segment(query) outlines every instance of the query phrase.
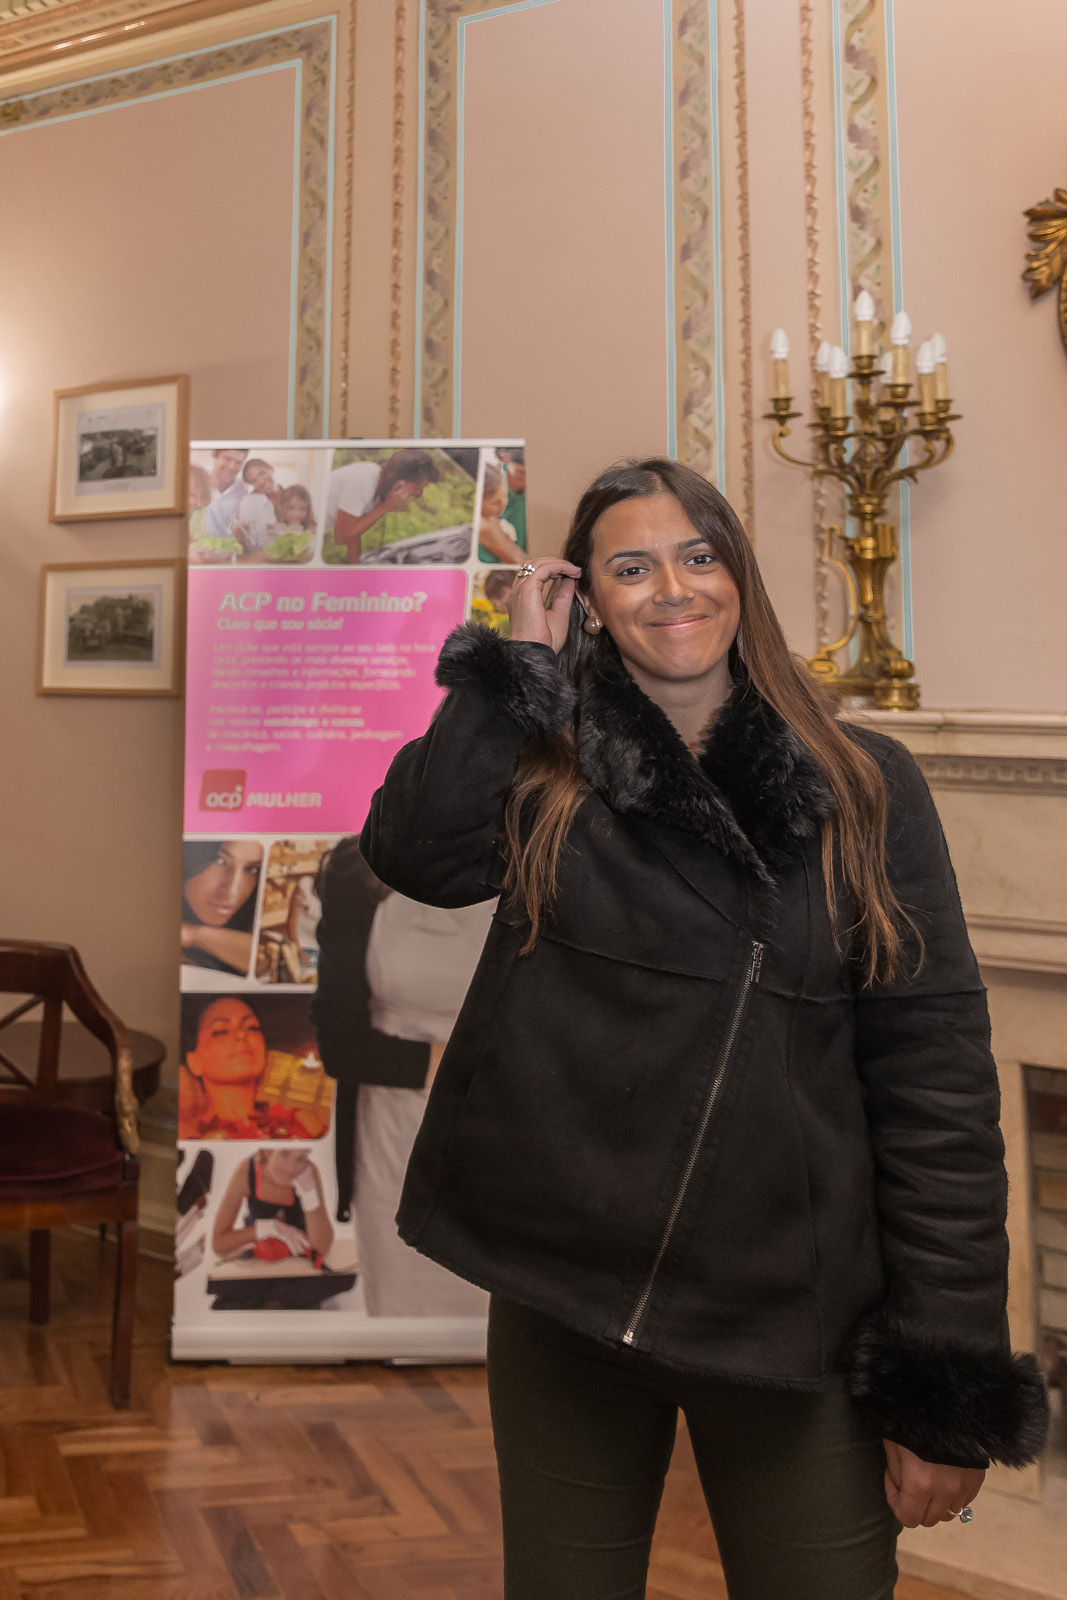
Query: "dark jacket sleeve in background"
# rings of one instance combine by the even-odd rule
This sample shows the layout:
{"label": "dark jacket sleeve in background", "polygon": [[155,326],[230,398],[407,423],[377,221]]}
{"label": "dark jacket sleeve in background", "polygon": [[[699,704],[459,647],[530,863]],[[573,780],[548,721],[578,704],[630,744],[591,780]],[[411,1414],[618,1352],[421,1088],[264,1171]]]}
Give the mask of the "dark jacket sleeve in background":
{"label": "dark jacket sleeve in background", "polygon": [[375,793],[361,838],[363,853],[374,874],[389,886],[415,900],[442,907],[463,907],[499,896],[505,868],[499,844],[504,830],[505,806],[522,745],[528,738],[548,735],[565,727],[573,707],[573,690],[556,665],[554,653],[549,645],[509,641],[485,628],[469,624],[454,631],[441,650],[436,681],[449,690],[426,734],[403,748],[391,764],[383,786]]}
{"label": "dark jacket sleeve in background", "polygon": [[923,939],[924,953],[916,975],[914,944],[904,973],[892,984],[856,989],[856,1063],[865,1091],[876,1173],[878,1213],[889,1291],[884,1309],[860,1328],[852,1353],[853,1391],[882,1436],[903,1444],[928,1461],[983,1467],[992,1459],[1021,1466],[1040,1448],[1047,1413],[1044,1391],[1032,1356],[1011,1357],[1005,1317],[1008,1248],[1005,1227],[1007,1192],[999,1118],[999,1089],[984,989],[967,933],[951,861],[933,800],[914,760],[902,746],[881,742],[872,752],[881,763],[888,789],[887,868],[895,893]]}

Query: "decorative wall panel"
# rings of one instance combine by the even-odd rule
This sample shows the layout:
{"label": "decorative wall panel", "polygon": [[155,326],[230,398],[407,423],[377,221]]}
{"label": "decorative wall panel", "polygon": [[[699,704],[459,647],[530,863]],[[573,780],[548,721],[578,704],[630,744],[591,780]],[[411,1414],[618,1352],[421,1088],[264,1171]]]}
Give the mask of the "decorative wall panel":
{"label": "decorative wall panel", "polygon": [[97,112],[158,95],[172,93],[293,64],[299,75],[299,109],[294,234],[294,272],[290,433],[296,438],[324,437],[328,432],[329,357],[328,344],[332,211],[333,83],[336,26],[333,17],[260,35],[0,101],[0,137],[53,120]]}

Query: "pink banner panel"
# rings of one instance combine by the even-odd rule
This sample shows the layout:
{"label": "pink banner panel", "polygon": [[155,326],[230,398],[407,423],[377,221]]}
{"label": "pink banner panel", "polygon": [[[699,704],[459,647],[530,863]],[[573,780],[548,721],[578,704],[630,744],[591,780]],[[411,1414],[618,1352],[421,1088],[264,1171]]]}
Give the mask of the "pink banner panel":
{"label": "pink banner panel", "polygon": [[284,831],[341,833],[359,831],[373,796],[399,746],[424,732],[441,695],[432,678],[441,642],[464,617],[468,575],[462,569],[403,571],[333,568],[303,571],[228,568],[189,572],[185,833],[211,833],[224,823],[227,835]]}

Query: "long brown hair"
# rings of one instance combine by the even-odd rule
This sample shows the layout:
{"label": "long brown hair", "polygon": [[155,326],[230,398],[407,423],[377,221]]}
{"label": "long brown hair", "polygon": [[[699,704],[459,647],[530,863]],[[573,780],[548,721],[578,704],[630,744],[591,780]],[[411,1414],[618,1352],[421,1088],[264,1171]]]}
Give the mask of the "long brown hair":
{"label": "long brown hair", "polygon": [[[827,902],[837,937],[835,854],[857,907],[856,932],[862,952],[866,984],[896,977],[904,961],[903,929],[910,924],[891,887],[885,866],[886,788],[879,766],[842,731],[821,691],[789,650],[744,530],[725,498],[699,473],[668,458],[653,457],[614,466],[596,478],[579,500],[562,554],[588,574],[596,522],[613,505],[666,492],[676,498],[691,524],[706,539],[739,590],[743,667],[754,688],[782,717],[822,768],[835,798],[837,815],[822,824],[822,859]],[[507,888],[523,902],[532,926],[527,948],[532,946],[555,891],[560,855],[575,815],[589,789],[581,773],[576,736],[570,728],[555,738],[527,745],[509,796],[506,814]],[[572,605],[567,638],[558,658],[562,669],[577,685],[587,669],[599,642],[582,631],[584,612],[576,597]]]}

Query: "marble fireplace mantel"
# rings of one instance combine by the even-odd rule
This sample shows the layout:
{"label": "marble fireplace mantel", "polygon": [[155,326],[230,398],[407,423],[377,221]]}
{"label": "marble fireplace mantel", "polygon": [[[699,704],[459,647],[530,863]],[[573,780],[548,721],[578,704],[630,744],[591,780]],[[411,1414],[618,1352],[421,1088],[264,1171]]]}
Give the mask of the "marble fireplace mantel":
{"label": "marble fireplace mantel", "polygon": [[[1032,1350],[1035,1338],[1033,1235],[1024,1067],[1036,1066],[1067,1071],[1067,713],[933,709],[907,713],[854,712],[852,718],[899,738],[912,751],[931,787],[951,849],[968,926],[989,992],[994,1048],[1002,1085],[1002,1118],[1010,1186],[1011,1273],[1009,1311],[1014,1346]],[[900,1541],[901,1571],[956,1588],[978,1600],[1067,1600],[1067,1481],[1032,1468],[1022,1472],[992,1471],[968,1528],[952,1522],[930,1530],[906,1530]]]}

